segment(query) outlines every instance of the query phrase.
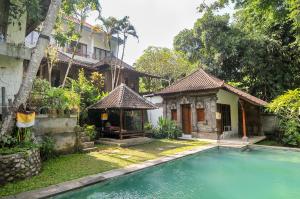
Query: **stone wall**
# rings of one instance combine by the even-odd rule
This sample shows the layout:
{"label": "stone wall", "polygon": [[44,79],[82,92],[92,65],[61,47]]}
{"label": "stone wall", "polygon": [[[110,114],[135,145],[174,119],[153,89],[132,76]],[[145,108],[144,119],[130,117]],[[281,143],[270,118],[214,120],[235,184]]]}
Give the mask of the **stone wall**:
{"label": "stone wall", "polygon": [[[164,110],[164,116],[171,119],[171,110],[176,108],[177,112],[177,123],[179,127],[182,127],[182,122],[181,105],[186,104],[191,104],[191,115],[192,127],[193,135],[197,137],[202,132],[208,133],[217,131],[216,126],[216,110],[217,112],[216,102],[217,100],[216,93],[199,93],[195,92],[193,93],[189,93],[173,95],[168,97],[164,96],[164,100],[163,104]],[[200,122],[197,121],[197,114],[196,109],[204,107],[205,116],[205,120]]]}
{"label": "stone wall", "polygon": [[0,155],[0,185],[2,185],[8,182],[17,181],[15,180],[23,179],[36,175],[40,172],[41,168],[41,162],[40,153],[38,149],[33,149],[27,151],[9,155]]}
{"label": "stone wall", "polygon": [[35,124],[33,130],[38,140],[41,140],[44,136],[48,136],[53,138],[55,142],[55,151],[59,153],[72,153],[76,149],[77,139],[75,128],[77,124],[77,117],[76,115],[68,117],[57,117],[53,118],[49,117],[46,115],[37,115]]}

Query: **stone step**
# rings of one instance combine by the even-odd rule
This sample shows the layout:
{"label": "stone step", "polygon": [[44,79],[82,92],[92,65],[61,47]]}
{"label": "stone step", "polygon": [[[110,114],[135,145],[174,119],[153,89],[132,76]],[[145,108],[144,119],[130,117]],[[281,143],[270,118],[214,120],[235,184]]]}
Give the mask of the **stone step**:
{"label": "stone step", "polygon": [[98,148],[96,147],[93,147],[89,148],[85,148],[81,150],[86,153],[90,152],[97,151]]}
{"label": "stone step", "polygon": [[81,142],[90,142],[90,137],[86,136],[81,136],[80,139]]}
{"label": "stone step", "polygon": [[94,147],[94,142],[84,142],[82,143],[81,144],[81,145],[83,149],[90,148]]}

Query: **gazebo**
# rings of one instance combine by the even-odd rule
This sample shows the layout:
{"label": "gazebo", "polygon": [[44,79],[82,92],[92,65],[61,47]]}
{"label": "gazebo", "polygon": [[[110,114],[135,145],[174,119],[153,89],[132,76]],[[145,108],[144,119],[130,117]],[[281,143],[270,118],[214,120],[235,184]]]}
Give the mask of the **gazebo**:
{"label": "gazebo", "polygon": [[121,84],[113,90],[105,97],[96,103],[89,107],[89,117],[100,125],[101,132],[105,135],[117,135],[121,139],[128,137],[133,137],[144,136],[144,111],[157,108],[155,105],[148,101],[130,88],[124,84]]}

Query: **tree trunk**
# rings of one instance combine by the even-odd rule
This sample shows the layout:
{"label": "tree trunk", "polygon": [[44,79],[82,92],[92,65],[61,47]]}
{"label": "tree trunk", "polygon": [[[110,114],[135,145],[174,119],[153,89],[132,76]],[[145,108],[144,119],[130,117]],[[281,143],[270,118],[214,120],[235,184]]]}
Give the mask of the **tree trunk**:
{"label": "tree trunk", "polygon": [[126,37],[124,33],[124,41],[122,51],[121,62],[120,67],[118,71],[117,78],[115,84],[117,87],[118,83],[120,74],[123,66],[123,62],[125,50],[126,44]]}
{"label": "tree trunk", "polygon": [[[77,51],[80,39],[80,37],[79,37],[76,42],[76,46],[75,46],[70,60],[69,60],[67,69],[61,86],[63,88],[65,86],[66,80],[68,76],[70,70],[73,63],[76,51]],[[83,19],[81,16],[80,25],[80,35],[82,34],[83,26]]]}
{"label": "tree trunk", "polygon": [[52,86],[52,82],[51,84],[52,80],[51,82],[52,76],[51,77],[52,70],[53,69],[49,67],[48,70],[48,79],[50,86]]}
{"label": "tree trunk", "polygon": [[55,22],[58,11],[61,5],[61,0],[52,0],[49,6],[48,12],[41,31],[36,47],[33,49],[31,59],[27,70],[22,81],[20,88],[15,98],[7,116],[4,119],[2,127],[0,134],[0,138],[1,137],[6,134],[11,132],[13,126],[14,120],[14,116],[16,112],[21,104],[25,104],[32,88],[33,82],[36,77],[41,61],[44,55],[45,50],[49,43],[50,38]]}
{"label": "tree trunk", "polygon": [[67,69],[61,86],[63,88],[65,86],[66,80],[68,76],[70,70],[74,60],[75,54],[77,50],[79,42],[79,39],[78,39],[75,47],[73,51],[71,59],[69,60]]}

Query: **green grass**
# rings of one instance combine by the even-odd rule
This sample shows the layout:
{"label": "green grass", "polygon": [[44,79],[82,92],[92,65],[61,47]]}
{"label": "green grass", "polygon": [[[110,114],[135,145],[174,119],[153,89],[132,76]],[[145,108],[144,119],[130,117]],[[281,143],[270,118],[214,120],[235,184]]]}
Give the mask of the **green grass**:
{"label": "green grass", "polygon": [[156,140],[151,143],[126,148],[122,148],[105,145],[98,145],[98,151],[85,154],[74,154],[62,156],[43,162],[42,172],[40,174],[29,179],[7,184],[0,188],[0,196],[4,196],[16,194],[22,192],[44,187],[89,175],[127,166],[131,164],[137,163],[156,158],[177,153],[183,151],[192,149],[199,146],[208,144],[208,143],[199,141],[167,140]]}

